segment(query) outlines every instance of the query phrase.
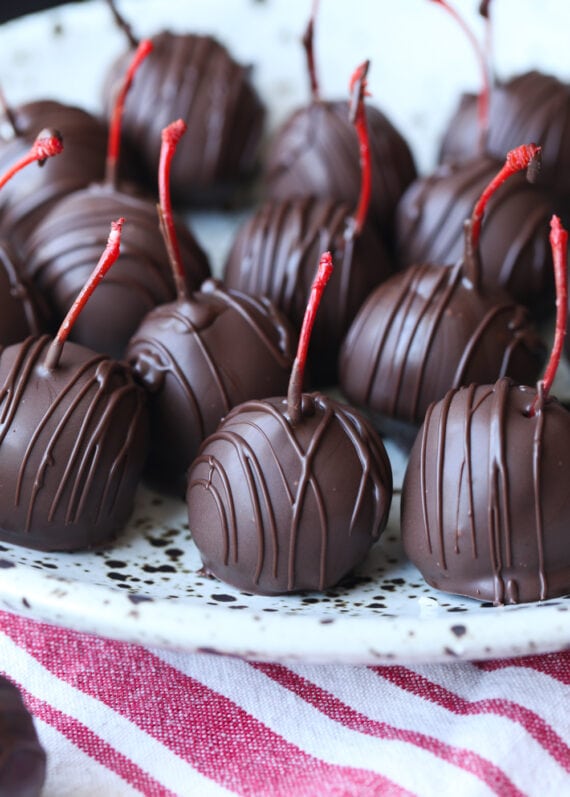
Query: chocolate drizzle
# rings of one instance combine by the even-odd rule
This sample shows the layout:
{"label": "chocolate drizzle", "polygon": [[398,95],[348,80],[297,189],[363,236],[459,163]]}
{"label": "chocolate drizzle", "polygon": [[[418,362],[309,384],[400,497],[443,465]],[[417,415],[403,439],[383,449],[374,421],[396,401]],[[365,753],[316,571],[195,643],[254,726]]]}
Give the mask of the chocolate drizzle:
{"label": "chocolate drizzle", "polygon": [[40,743],[31,717],[16,686],[5,677],[0,676],[0,794],[10,797],[39,797],[46,777],[46,754]]}
{"label": "chocolate drizzle", "polygon": [[[141,153],[153,184],[158,167],[161,136],[161,130],[174,119],[181,118],[188,124],[190,134],[179,145],[172,170],[172,194],[178,200],[200,203],[217,202],[226,199],[235,188],[235,183],[251,174],[254,168],[264,120],[264,108],[250,81],[250,70],[236,62],[219,42],[209,36],[175,34],[165,31],[151,38],[155,49],[141,66],[125,105],[123,121],[123,133]],[[112,102],[114,84],[132,56],[130,50],[114,63],[107,78],[105,92],[108,102]]]}
{"label": "chocolate drizzle", "polygon": [[308,197],[286,202],[266,202],[240,230],[227,260],[224,280],[229,287],[262,296],[268,296],[287,316],[296,328],[300,328],[319,257],[323,251],[330,250],[335,264],[335,270],[323,298],[316,321],[311,342],[310,357],[311,376],[318,383],[333,383],[336,378],[336,361],[340,343],[360,305],[376,285],[390,274],[391,266],[380,238],[366,225],[359,237],[353,235],[351,210],[348,205]]}
{"label": "chocolate drizzle", "polygon": [[451,391],[439,402],[431,406],[410,457],[402,494],[402,534],[406,552],[430,584],[446,591],[492,601],[497,604],[541,600],[567,593],[570,588],[570,562],[566,540],[566,522],[570,508],[570,498],[560,476],[570,464],[570,415],[556,400],[547,399],[533,417],[528,416],[535,394],[534,388],[514,386],[508,379],[501,379],[493,385],[474,386]]}
{"label": "chocolate drizzle", "polygon": [[535,381],[542,363],[543,348],[537,335],[528,324],[526,311],[505,295],[481,293],[466,279],[462,262],[453,267],[426,265],[410,266],[406,271],[393,277],[375,290],[363,305],[352,325],[341,350],[339,365],[341,387],[351,401],[386,416],[413,423],[421,423],[430,403],[439,399],[451,388],[472,382],[485,382],[507,375],[523,383]]}
{"label": "chocolate drizzle", "polygon": [[220,578],[240,588],[265,595],[309,589],[325,589],[334,584],[360,562],[386,525],[392,491],[391,469],[383,445],[365,419],[352,410],[319,394],[304,394],[302,421],[293,426],[287,415],[287,400],[279,398],[248,402],[230,412],[216,432],[206,440],[189,473],[188,502],[190,527],[206,568]]}
{"label": "chocolate drizzle", "polygon": [[149,459],[149,477],[163,487],[184,494],[186,487],[186,472],[203,439],[215,430],[221,419],[233,407],[243,401],[282,393],[286,388],[294,353],[295,335],[285,317],[266,299],[259,299],[234,291],[224,291],[215,280],[208,280],[199,292],[192,293],[189,299],[161,306],[147,315],[131,340],[126,355],[138,379],[148,391],[151,414],[151,455]]}
{"label": "chocolate drizzle", "polygon": [[126,521],[132,508],[134,492],[146,453],[146,409],[142,393],[132,380],[125,366],[74,344],[66,343],[58,367],[47,371],[44,362],[50,339],[45,337],[27,339],[24,343],[4,349],[0,358],[0,473],[4,496],[0,519],[0,537],[7,541],[45,550],[74,550],[110,541]]}

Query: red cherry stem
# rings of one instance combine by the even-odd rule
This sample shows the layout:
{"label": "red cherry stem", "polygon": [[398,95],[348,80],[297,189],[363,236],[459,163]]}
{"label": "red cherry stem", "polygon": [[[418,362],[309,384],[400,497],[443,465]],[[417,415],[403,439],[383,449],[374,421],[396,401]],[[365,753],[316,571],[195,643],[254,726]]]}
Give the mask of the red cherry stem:
{"label": "red cherry stem", "polygon": [[109,127],[109,136],[107,152],[105,181],[114,186],[116,182],[116,176],[117,166],[120,150],[121,129],[122,117],[126,97],[131,86],[135,75],[140,65],[154,48],[151,40],[145,39],[140,42],[128,68],[115,102]]}
{"label": "red cherry stem", "polygon": [[158,178],[160,203],[158,207],[160,226],[174,277],[178,299],[182,301],[188,298],[188,293],[181,254],[176,233],[172,209],[170,189],[170,179],[171,165],[178,143],[188,128],[184,120],[180,119],[173,122],[162,130],[162,143],[161,147]]}
{"label": "red cherry stem", "polygon": [[15,136],[21,135],[21,132],[18,127],[16,117],[13,110],[6,100],[4,93],[2,88],[0,86],[0,107],[3,113],[12,129]]}
{"label": "red cherry stem", "polygon": [[478,117],[480,137],[479,140],[479,150],[483,151],[485,145],[489,123],[489,105],[490,91],[489,70],[484,51],[471,30],[464,20],[455,9],[444,0],[431,0],[442,7],[454,18],[469,40],[474,52],[479,65],[482,81],[482,86],[478,96]]}
{"label": "red cherry stem", "polygon": [[57,130],[44,129],[39,133],[29,151],[6,171],[0,179],[0,189],[18,172],[31,163],[36,162],[41,166],[45,163],[46,159],[57,155],[63,151],[63,144],[61,135]]}
{"label": "red cherry stem", "polygon": [[353,218],[353,235],[359,235],[365,223],[370,202],[371,192],[371,161],[368,130],[364,100],[366,96],[370,96],[367,90],[367,75],[370,64],[368,60],[359,65],[351,77],[350,86],[351,97],[350,102],[349,117],[355,128],[358,136],[361,173],[361,187],[358,205]]}
{"label": "red cherry stem", "polygon": [[307,67],[309,76],[312,100],[314,102],[318,102],[320,98],[319,85],[316,73],[316,66],[314,56],[314,28],[318,10],[319,0],[313,0],[311,16],[302,39],[303,46],[305,50],[307,62]]}
{"label": "red cherry stem", "polygon": [[531,417],[542,408],[552,386],[561,359],[567,327],[568,313],[568,288],[567,253],[568,233],[562,225],[559,217],[553,215],[551,220],[550,243],[552,250],[556,290],[556,322],[553,346],[548,364],[543,378],[539,384],[539,389],[529,413]]}
{"label": "red cherry stem", "polygon": [[513,174],[526,169],[527,173],[527,178],[530,182],[534,182],[540,169],[541,147],[534,144],[520,146],[508,152],[505,163],[498,173],[485,188],[474,207],[470,221],[466,224],[465,265],[466,275],[475,287],[479,285],[479,270],[477,258],[482,221],[486,207],[490,199],[500,186]]}
{"label": "red cherry stem", "polygon": [[109,7],[116,23],[126,36],[130,46],[133,50],[138,46],[139,40],[133,35],[131,27],[122,15],[118,11],[113,0],[107,0],[107,4]]}
{"label": "red cherry stem", "polygon": [[312,286],[300,333],[298,347],[288,387],[287,401],[289,420],[293,426],[298,424],[302,419],[302,389],[307,356],[311,334],[324,289],[333,272],[332,256],[330,252],[325,252],[321,256],[316,274]]}
{"label": "red cherry stem", "polygon": [[69,310],[47,352],[44,365],[47,370],[52,370],[57,367],[64,344],[67,339],[73,325],[93,292],[118,257],[120,250],[121,233],[125,218],[120,218],[116,221],[111,222],[111,229],[105,249],[93,271]]}

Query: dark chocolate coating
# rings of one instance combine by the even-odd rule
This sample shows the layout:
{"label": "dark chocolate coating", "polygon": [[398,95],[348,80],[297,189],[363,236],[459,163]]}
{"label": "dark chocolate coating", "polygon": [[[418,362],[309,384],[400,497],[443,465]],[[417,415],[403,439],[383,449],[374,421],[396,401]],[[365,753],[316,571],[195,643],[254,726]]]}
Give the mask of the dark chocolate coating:
{"label": "dark chocolate coating", "polygon": [[50,158],[41,166],[32,165],[13,177],[0,192],[0,232],[18,245],[27,238],[40,219],[61,199],[68,194],[104,177],[107,143],[107,129],[105,124],[80,108],[49,100],[39,100],[12,109],[18,132],[10,138],[0,138],[0,174],[4,172],[29,150],[40,131],[45,128],[55,128],[60,132],[64,141],[64,151],[56,157]]}
{"label": "dark chocolate coating", "polygon": [[187,496],[190,528],[206,569],[237,588],[260,594],[277,594],[305,590],[323,590],[331,587],[362,561],[386,525],[392,494],[391,466],[381,441],[367,421],[352,409],[319,394],[303,395],[303,417],[294,427],[288,418],[286,398],[278,398],[249,402],[236,408],[224,420],[216,432],[206,440],[190,470]]}
{"label": "dark chocolate coating", "polygon": [[43,331],[43,321],[33,289],[20,274],[21,265],[12,247],[5,241],[0,241],[0,346],[4,346],[19,342],[30,335],[36,335]]}
{"label": "dark chocolate coating", "polygon": [[65,343],[59,365],[49,372],[44,365],[50,340],[46,335],[5,348],[0,355],[0,540],[42,550],[79,550],[110,542],[124,526],[132,510],[135,491],[147,452],[148,420],[144,392],[134,383],[128,367],[73,343]]}
{"label": "dark chocolate coating", "polygon": [[570,512],[570,496],[566,476],[570,467],[570,414],[555,400],[547,400],[542,410],[531,417],[527,414],[537,392],[531,387],[520,387],[503,378],[494,385],[473,385],[452,391],[430,408],[412,451],[402,491],[402,536],[406,553],[431,585],[443,590],[501,604],[540,600],[570,593],[570,547],[568,543],[568,519]]}
{"label": "dark chocolate coating", "polygon": [[[352,207],[357,206],[361,182],[358,136],[349,118],[349,105],[347,101],[326,102],[318,101],[297,110],[274,136],[268,153],[265,178],[267,196],[273,199],[286,200],[301,196],[317,196],[323,199],[345,202]],[[373,106],[366,105],[366,116],[369,132],[372,173],[372,191],[369,213],[370,222],[378,227],[387,243],[392,244],[394,215],[397,204],[405,189],[418,175],[408,143],[383,113]]]}
{"label": "dark chocolate coating", "polygon": [[[189,132],[179,143],[173,162],[171,180],[171,189],[174,200],[203,204],[223,202],[235,191],[236,183],[252,174],[256,163],[258,146],[262,135],[265,112],[264,107],[250,80],[250,69],[237,63],[220,43],[210,36],[174,34],[165,30],[152,38],[154,49],[141,65],[125,103],[122,125],[122,131],[141,154],[154,185],[159,161],[162,129],[179,117],[187,123]],[[133,55],[129,50],[111,66],[104,90],[107,104],[112,104],[116,82],[123,74]]]}
{"label": "dark chocolate coating", "polygon": [[[40,223],[26,244],[25,259],[26,273],[50,304],[56,326],[60,323],[94,268],[107,241],[110,220],[125,216],[119,259],[100,284],[73,327],[69,339],[117,358],[123,357],[126,345],[145,314],[158,304],[174,300],[176,295],[173,277],[162,235],[159,230],[156,205],[150,200],[103,185],[93,185],[62,200]],[[177,223],[176,230],[189,286],[196,289],[210,274],[207,257],[183,223]]]}
{"label": "dark chocolate coating", "polygon": [[[510,177],[492,196],[486,209],[480,237],[481,283],[490,290],[502,287],[518,301],[534,309],[547,304],[552,307],[553,280],[549,239],[549,223],[555,208],[551,197],[528,182],[522,173]],[[404,267],[414,263],[455,263],[462,255],[464,248],[464,220],[469,217],[483,190],[500,170],[503,164],[486,155],[460,163],[442,165],[430,176],[418,179],[406,191],[397,209],[397,248],[399,264]]]}
{"label": "dark chocolate coating", "polygon": [[[492,89],[490,98],[489,127],[485,148],[488,153],[502,160],[508,151],[522,144],[534,142],[542,147],[542,165],[538,181],[566,199],[570,196],[570,85],[563,83],[557,78],[534,70],[517,76],[503,83],[496,84]],[[451,121],[441,149],[441,159],[467,159],[477,153],[478,136],[476,109],[476,98],[471,95],[467,95],[462,98],[457,112]]]}
{"label": "dark chocolate coating", "polygon": [[324,251],[331,250],[334,266],[334,271],[325,291],[314,326],[309,352],[310,372],[314,384],[331,384],[337,381],[337,356],[341,341],[363,301],[374,288],[391,273],[391,263],[380,238],[369,225],[365,226],[360,236],[354,237],[351,232],[352,220],[349,205],[306,197],[285,202],[265,202],[239,232],[227,260],[225,272],[225,285],[251,294],[268,296],[288,317],[296,328],[300,329],[320,256]]}
{"label": "dark chocolate coating", "polygon": [[235,405],[247,400],[286,392],[296,346],[296,335],[286,318],[266,299],[258,299],[236,291],[225,291],[214,280],[209,280],[187,300],[160,306],[147,315],[131,340],[125,355],[139,381],[148,390],[151,424],[151,444],[147,470],[150,480],[164,489],[185,495],[187,471],[203,440],[216,429],[220,421]]}
{"label": "dark chocolate coating", "polygon": [[536,381],[543,359],[543,346],[528,321],[527,311],[505,294],[491,294],[476,290],[464,277],[462,262],[453,267],[430,265],[412,266],[391,278],[372,293],[356,317],[343,344],[340,357],[340,383],[344,392],[354,404],[371,409],[375,413],[411,423],[421,424],[428,405],[442,397],[449,389],[473,382],[485,383],[506,375],[524,383]]}
{"label": "dark chocolate coating", "polygon": [[45,780],[46,772],[46,754],[39,741],[31,716],[24,703],[17,687],[7,678],[0,676],[0,797],[39,797]]}

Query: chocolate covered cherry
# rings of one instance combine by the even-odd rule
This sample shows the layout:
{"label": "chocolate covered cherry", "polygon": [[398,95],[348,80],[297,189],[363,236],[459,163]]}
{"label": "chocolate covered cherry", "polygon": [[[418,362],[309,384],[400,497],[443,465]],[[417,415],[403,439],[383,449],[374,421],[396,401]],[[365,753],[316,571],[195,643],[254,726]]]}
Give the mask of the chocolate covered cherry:
{"label": "chocolate covered cherry", "polygon": [[147,418],[144,394],[134,382],[127,366],[66,340],[71,325],[96,283],[118,255],[121,223],[120,219],[113,226],[106,249],[91,277],[55,337],[29,337],[24,342],[4,348],[0,354],[0,537],[3,541],[43,550],[76,550],[95,546],[111,541],[125,524],[132,510],[135,491],[147,451]]}
{"label": "chocolate covered cherry", "polygon": [[352,109],[361,147],[362,168],[361,191],[357,207],[333,200],[311,197],[265,202],[239,231],[226,262],[225,279],[226,286],[260,296],[268,296],[290,320],[296,329],[300,329],[314,274],[314,265],[322,251],[330,250],[337,265],[321,307],[313,336],[310,357],[311,383],[321,386],[336,383],[338,351],[342,340],[352,320],[368,294],[392,272],[391,263],[381,239],[367,219],[371,187],[371,168],[364,103],[368,62],[364,62],[356,71],[351,80]]}
{"label": "chocolate covered cherry", "polygon": [[[295,111],[276,132],[271,141],[265,165],[265,194],[272,200],[283,201],[297,197],[310,196],[347,203],[351,207],[356,206],[360,192],[361,170],[359,159],[359,141],[350,118],[348,103],[341,100],[335,101],[323,100],[320,96],[313,55],[314,9],[303,40],[306,52],[312,92],[311,102]],[[404,138],[383,112],[367,102],[364,109],[368,129],[371,166],[371,193],[369,215],[370,223],[379,230],[388,246],[393,242],[394,213],[398,202],[406,188],[418,175],[410,148]]]}
{"label": "chocolate covered cherry", "polygon": [[489,184],[475,205],[471,219],[465,226],[465,256],[454,266],[423,264],[411,266],[380,285],[365,302],[353,322],[341,349],[339,370],[341,387],[351,401],[382,416],[414,424],[420,424],[429,405],[443,396],[450,388],[475,381],[488,382],[506,374],[521,382],[535,381],[542,363],[542,345],[537,334],[529,323],[527,311],[506,294],[492,291],[481,286],[478,242],[485,207],[492,193],[515,171],[534,167],[540,150],[534,144],[510,152],[504,167]]}
{"label": "chocolate covered cherry", "polygon": [[265,594],[276,594],[307,590],[322,590],[332,586],[362,561],[386,525],[392,492],[391,468],[384,447],[369,423],[354,410],[320,394],[301,394],[302,373],[316,305],[332,266],[329,253],[322,258],[300,338],[299,349],[290,380],[288,396],[247,402],[232,410],[203,445],[189,472],[187,498],[190,530],[201,555],[206,571],[242,590]]}
{"label": "chocolate covered cherry", "polygon": [[[191,134],[178,151],[172,178],[172,190],[174,199],[197,204],[220,204],[231,199],[239,184],[252,175],[255,167],[265,116],[265,109],[251,81],[251,69],[236,62],[225,47],[211,36],[175,33],[164,31],[152,36],[153,52],[141,69],[140,79],[129,96],[125,109],[124,133],[143,158],[149,178],[154,181],[159,162],[161,130],[174,119],[182,118],[190,128]],[[106,103],[112,102],[116,77],[122,74],[138,43],[127,24],[118,13],[113,2],[109,2],[116,20],[127,36],[131,50],[120,57],[110,68],[104,91]]]}

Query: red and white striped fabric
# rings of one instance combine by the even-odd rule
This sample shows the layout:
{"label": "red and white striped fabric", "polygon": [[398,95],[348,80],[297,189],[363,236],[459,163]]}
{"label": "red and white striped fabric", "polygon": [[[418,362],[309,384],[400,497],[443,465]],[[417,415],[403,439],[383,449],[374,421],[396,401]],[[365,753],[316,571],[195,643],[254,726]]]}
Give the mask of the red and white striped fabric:
{"label": "red and white striped fabric", "polygon": [[49,760],[45,797],[72,797],[147,795],[151,797],[244,795],[289,797],[441,795],[560,796],[570,793],[570,652],[485,663],[382,667],[250,663],[236,659],[155,650],[68,631],[0,612],[0,670],[19,686],[34,717]]}

